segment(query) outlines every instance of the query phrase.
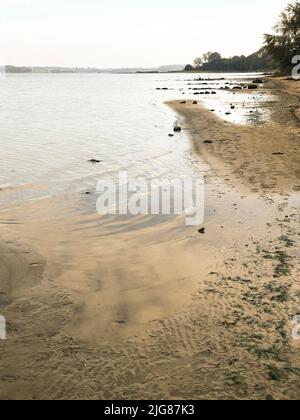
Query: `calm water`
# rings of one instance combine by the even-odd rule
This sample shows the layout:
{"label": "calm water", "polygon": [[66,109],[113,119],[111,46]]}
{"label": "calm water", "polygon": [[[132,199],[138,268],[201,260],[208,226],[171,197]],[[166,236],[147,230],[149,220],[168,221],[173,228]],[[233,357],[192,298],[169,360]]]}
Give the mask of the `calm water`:
{"label": "calm water", "polygon": [[[172,138],[168,137],[176,120],[176,115],[163,102],[172,99],[202,99],[208,108],[214,108],[219,115],[233,122],[245,122],[254,115],[249,113],[249,107],[266,100],[262,94],[252,95],[247,94],[239,95],[219,90],[229,79],[234,85],[246,77],[239,75],[200,75],[212,79],[226,77],[226,81],[199,82],[196,75],[177,74],[167,75],[151,74],[153,75],[8,75],[5,80],[0,80],[0,171],[1,205],[28,199],[94,188],[96,180],[105,174],[115,175],[121,170],[127,170],[130,176],[161,177],[187,176],[199,170],[199,166],[193,164],[196,158],[192,156],[189,143],[184,133],[177,135]],[[216,89],[218,95],[207,95],[195,96],[194,88],[203,89]],[[240,109],[226,116],[232,102]],[[87,161],[92,158],[99,159],[102,163],[93,165]],[[252,79],[255,75],[248,75],[248,79]],[[169,90],[156,90],[165,87]]]}

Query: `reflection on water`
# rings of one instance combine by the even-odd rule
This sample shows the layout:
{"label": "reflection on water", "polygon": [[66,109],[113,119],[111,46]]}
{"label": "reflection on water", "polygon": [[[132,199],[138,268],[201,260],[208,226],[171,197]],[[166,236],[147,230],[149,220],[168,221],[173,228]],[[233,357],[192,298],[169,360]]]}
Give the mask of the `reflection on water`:
{"label": "reflection on water", "polygon": [[[88,190],[94,191],[97,179],[107,175],[114,176],[117,172],[127,170],[130,177],[161,178],[174,178],[192,176],[203,168],[193,164],[189,151],[189,143],[184,133],[169,137],[177,116],[163,102],[179,98],[199,100],[219,115],[231,122],[254,123],[265,120],[267,113],[262,104],[270,99],[264,92],[244,92],[239,94],[225,88],[240,83],[245,79],[245,75],[207,75],[212,81],[195,81],[195,74],[153,74],[148,75],[10,75],[4,80],[0,80],[1,101],[0,106],[0,183],[1,205],[60,194],[68,195]],[[101,160],[96,164],[90,164],[89,159]],[[248,75],[249,81],[255,75]]]}

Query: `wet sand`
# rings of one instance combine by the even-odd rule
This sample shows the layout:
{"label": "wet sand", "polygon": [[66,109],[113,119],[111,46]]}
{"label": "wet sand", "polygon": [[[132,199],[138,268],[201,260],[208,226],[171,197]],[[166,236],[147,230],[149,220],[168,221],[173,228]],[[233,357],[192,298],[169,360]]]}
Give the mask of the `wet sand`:
{"label": "wet sand", "polygon": [[[179,102],[172,102],[168,104],[185,118],[186,128],[192,138],[195,149],[220,175],[224,175],[224,166],[228,167],[233,175],[237,176],[243,184],[248,186],[253,192],[265,191],[274,192],[299,191],[300,169],[299,145],[300,141],[300,121],[297,116],[300,109],[300,97],[297,93],[297,82],[288,82],[280,79],[275,81],[271,79],[264,90],[269,89],[277,96],[279,100],[269,105],[272,112],[272,117],[268,123],[256,126],[228,124],[213,113],[202,108],[200,103],[194,106],[190,100],[186,105]],[[205,144],[207,140],[212,143]],[[293,89],[293,95],[289,92]],[[219,170],[221,166],[223,173]]]}
{"label": "wet sand", "polygon": [[113,219],[104,225],[94,212],[84,215],[69,211],[71,203],[53,199],[30,202],[20,208],[2,210],[0,214],[1,227],[0,242],[0,312],[8,320],[8,340],[0,342],[0,399],[7,399],[173,399],[299,399],[300,367],[299,343],[291,338],[291,319],[300,312],[299,221],[300,178],[299,173],[300,124],[296,116],[300,102],[295,83],[272,79],[267,86],[281,99],[272,105],[272,119],[268,124],[255,127],[233,125],[223,121],[199,105],[171,103],[189,134],[195,149],[195,165],[201,159],[208,164],[206,175],[206,204],[205,235],[200,235],[197,228],[186,228],[180,219],[172,219],[154,224],[151,219]]}

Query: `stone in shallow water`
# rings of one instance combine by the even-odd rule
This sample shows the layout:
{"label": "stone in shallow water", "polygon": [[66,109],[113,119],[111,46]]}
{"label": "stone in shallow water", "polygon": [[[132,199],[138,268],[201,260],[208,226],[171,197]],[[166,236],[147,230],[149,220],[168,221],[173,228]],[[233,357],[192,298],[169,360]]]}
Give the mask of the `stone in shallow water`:
{"label": "stone in shallow water", "polygon": [[255,84],[252,84],[248,85],[248,89],[250,90],[253,90],[258,89],[258,86]]}
{"label": "stone in shallow water", "polygon": [[179,126],[175,126],[174,128],[174,132],[181,132],[182,130],[183,129]]}

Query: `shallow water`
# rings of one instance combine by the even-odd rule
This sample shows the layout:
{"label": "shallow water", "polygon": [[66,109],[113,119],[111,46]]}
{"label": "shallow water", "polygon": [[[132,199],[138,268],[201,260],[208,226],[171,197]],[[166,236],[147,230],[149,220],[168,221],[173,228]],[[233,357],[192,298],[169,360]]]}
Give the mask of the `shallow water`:
{"label": "shallow water", "polygon": [[[1,101],[0,106],[0,175],[1,205],[76,191],[93,190],[98,179],[107,174],[114,176],[121,170],[126,170],[131,177],[143,176],[147,178],[164,177],[174,178],[191,176],[199,173],[199,165],[194,165],[195,159],[191,154],[189,142],[184,132],[173,137],[168,137],[176,120],[176,114],[165,105],[164,101],[181,98],[201,100],[208,108],[214,108],[219,115],[232,122],[247,123],[250,108],[257,108],[257,103],[267,100],[263,93],[235,95],[231,92],[219,90],[227,82],[235,84],[243,81],[246,77],[252,80],[255,75],[201,75],[201,79],[208,77],[213,80],[202,86],[206,89],[216,89],[217,95],[207,95],[195,96],[192,88],[202,82],[193,80],[200,76],[193,74],[104,75],[8,75],[5,80],[0,80]],[[226,115],[232,102],[240,104],[230,115]],[[101,160],[100,164],[91,164],[88,160],[93,158]],[[251,114],[251,118],[255,120],[255,115]],[[213,79],[227,78],[219,81]],[[156,90],[165,88],[169,90]]]}

